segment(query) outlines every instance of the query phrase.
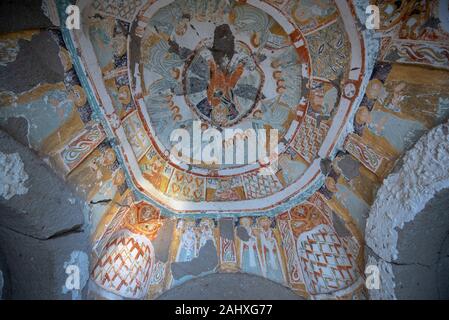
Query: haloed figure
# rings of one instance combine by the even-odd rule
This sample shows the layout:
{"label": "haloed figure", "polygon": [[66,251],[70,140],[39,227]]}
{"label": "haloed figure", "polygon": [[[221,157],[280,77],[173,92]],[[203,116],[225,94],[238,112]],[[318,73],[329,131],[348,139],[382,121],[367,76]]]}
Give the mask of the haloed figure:
{"label": "haloed figure", "polygon": [[270,279],[276,282],[283,283],[284,280],[281,261],[280,250],[276,239],[271,226],[272,221],[267,217],[260,217],[258,223],[259,221],[260,233],[260,238],[262,249],[262,259],[264,263],[265,276]]}
{"label": "haloed figure", "polygon": [[218,124],[223,124],[230,120],[235,119],[239,113],[235,103],[233,90],[242,75],[244,71],[244,62],[239,62],[235,68],[231,64],[235,51],[235,46],[234,37],[228,24],[219,25],[215,30],[213,47],[210,49],[213,57],[209,62],[210,79],[207,91],[207,95],[208,101],[211,107],[211,120]]}
{"label": "haloed figure", "polygon": [[257,238],[254,230],[252,226],[252,218],[248,217],[241,217],[239,223],[240,221],[240,228],[242,228],[238,231],[244,234],[240,236],[241,241],[240,244],[240,254],[241,268],[242,272],[254,274],[262,275],[262,271],[260,261],[260,259],[257,247]]}
{"label": "haloed figure", "polygon": [[214,233],[214,224],[213,220],[206,218],[205,218],[200,221],[199,226],[200,231],[199,242],[199,250],[205,245],[206,245],[207,241],[212,241],[214,246],[216,246],[215,242]]}
{"label": "haloed figure", "polygon": [[198,250],[197,243],[197,239],[195,229],[195,221],[187,220],[182,222],[184,222],[183,231],[180,242],[180,246],[178,252],[176,260],[178,262],[185,262],[190,261],[197,256]]}

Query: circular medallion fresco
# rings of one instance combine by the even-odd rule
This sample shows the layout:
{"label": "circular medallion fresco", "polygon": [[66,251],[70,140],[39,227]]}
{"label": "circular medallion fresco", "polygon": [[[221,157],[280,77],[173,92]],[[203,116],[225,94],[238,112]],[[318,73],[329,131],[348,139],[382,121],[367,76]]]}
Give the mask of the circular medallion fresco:
{"label": "circular medallion fresco", "polygon": [[[143,96],[142,105],[148,116],[148,124],[152,129],[156,149],[160,155],[181,168],[187,163],[186,171],[197,169],[197,173],[204,175],[232,176],[236,174],[232,169],[239,168],[238,174],[261,169],[261,162],[250,158],[248,147],[236,152],[243,153],[243,161],[227,161],[225,154],[214,164],[198,161],[193,154],[179,156],[171,151],[175,143],[170,139],[174,130],[185,128],[193,139],[194,121],[201,121],[202,132],[212,127],[223,132],[223,147],[239,140],[248,143],[248,135],[257,133],[257,129],[276,130],[278,142],[290,131],[287,139],[291,139],[298,125],[297,109],[300,104],[306,110],[309,96],[309,54],[305,45],[297,49],[291,35],[302,40],[301,31],[281,12],[269,5],[262,6],[240,3],[230,5],[223,1],[213,1],[209,4],[195,5],[187,1],[174,1],[158,8],[150,7],[142,13],[148,20],[138,48],[141,56],[130,54],[139,61],[131,61],[131,65],[139,65],[141,72],[136,96]],[[233,140],[225,139],[223,129],[239,130]],[[211,141],[199,141],[200,154]]]}
{"label": "circular medallion fresco", "polygon": [[228,24],[222,24],[214,30],[214,41],[201,43],[191,56],[184,69],[183,89],[187,105],[204,121],[216,127],[228,127],[233,125],[243,118],[250,114],[260,101],[264,82],[264,72],[252,55],[251,47],[240,41],[236,42]]}
{"label": "circular medallion fresco", "polygon": [[[116,12],[106,5],[93,5],[87,12],[88,26],[81,36],[72,36],[97,98],[100,112],[110,127],[129,178],[136,191],[148,200],[176,213],[275,213],[292,203],[299,203],[323,184],[324,177],[320,169],[321,160],[331,157],[344,132],[344,128],[360,94],[365,58],[364,46],[357,28],[353,8],[349,2],[324,1],[320,4],[292,1],[159,0],[150,2],[136,1],[133,13]],[[180,144],[187,136],[191,140],[186,148]],[[250,149],[256,145],[257,157],[253,158]],[[214,161],[203,161],[206,154]],[[239,142],[244,149],[236,149]],[[228,158],[227,148],[233,152]],[[99,67],[94,69],[93,59]]]}

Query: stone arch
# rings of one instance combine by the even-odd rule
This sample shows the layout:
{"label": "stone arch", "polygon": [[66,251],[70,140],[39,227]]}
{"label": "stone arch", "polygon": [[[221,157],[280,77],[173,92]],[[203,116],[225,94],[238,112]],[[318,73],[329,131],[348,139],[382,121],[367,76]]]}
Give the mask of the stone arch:
{"label": "stone arch", "polygon": [[[449,220],[447,212],[447,199],[440,200],[442,196],[446,195],[449,187],[449,122],[438,126],[423,136],[403,157],[401,167],[384,180],[383,184],[371,209],[366,228],[366,255],[367,265],[378,265],[380,273],[380,288],[376,290],[370,290],[370,298],[375,299],[396,299],[404,297],[413,298],[419,295],[407,295],[403,289],[411,288],[419,282],[423,283],[427,280],[422,279],[423,273],[418,270],[405,270],[404,266],[426,267],[430,269],[431,265],[423,265],[419,260],[419,256],[413,261],[406,262],[401,258],[407,255],[407,250],[415,250],[415,255],[421,254],[416,250],[418,241],[424,242],[422,247],[427,248],[435,238],[441,238],[432,234],[427,238],[419,239],[424,233],[418,229],[414,235],[410,231],[420,223],[431,223],[435,226],[443,224],[448,225],[445,221]],[[396,280],[402,270],[410,273],[405,282]],[[400,246],[402,242],[401,236],[409,234],[409,246]],[[445,204],[440,214],[432,213],[432,207],[441,207],[441,203]],[[440,252],[447,246],[447,237],[442,237]],[[425,219],[432,216],[438,216],[438,220]],[[447,229],[438,231],[443,234],[447,233]],[[411,246],[410,242],[415,242]],[[413,224],[416,219],[417,223]]]}

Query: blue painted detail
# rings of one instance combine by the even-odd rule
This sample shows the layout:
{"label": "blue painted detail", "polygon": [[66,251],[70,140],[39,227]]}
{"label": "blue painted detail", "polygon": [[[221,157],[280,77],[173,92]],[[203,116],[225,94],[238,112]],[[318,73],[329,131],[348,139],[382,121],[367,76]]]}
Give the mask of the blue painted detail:
{"label": "blue painted detail", "polygon": [[70,53],[75,70],[86,93],[88,101],[93,110],[93,118],[99,122],[103,127],[117,156],[117,159],[125,172],[127,183],[134,195],[136,201],[145,201],[160,209],[161,215],[170,217],[183,218],[200,218],[205,217],[216,218],[231,217],[254,216],[274,216],[284,212],[295,206],[300,204],[312,196],[324,183],[325,177],[320,174],[311,184],[308,188],[301,193],[289,199],[284,203],[277,206],[269,210],[259,210],[251,213],[245,212],[239,213],[222,211],[222,212],[181,213],[172,211],[159,204],[136,188],[132,180],[119,147],[116,142],[114,134],[108,122],[102,115],[99,103],[93,93],[86,76],[72,39],[69,30],[65,27],[65,23],[67,16],[65,12],[66,7],[72,3],[68,0],[58,0],[57,4],[61,25],[61,30],[63,38]]}

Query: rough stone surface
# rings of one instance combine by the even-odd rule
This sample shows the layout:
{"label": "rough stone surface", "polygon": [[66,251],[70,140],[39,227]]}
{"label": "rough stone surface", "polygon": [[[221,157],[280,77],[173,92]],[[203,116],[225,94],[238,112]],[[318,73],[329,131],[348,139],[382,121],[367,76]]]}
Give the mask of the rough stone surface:
{"label": "rough stone surface", "polygon": [[185,299],[198,300],[304,300],[289,289],[281,285],[266,279],[252,275],[237,273],[235,274],[212,274],[189,281],[168,291],[158,298],[161,300],[181,300]]}
{"label": "rough stone surface", "polygon": [[21,1],[13,0],[4,0],[0,2],[0,33],[14,32],[18,31],[43,28],[52,26],[52,24],[48,18],[44,14],[41,8],[42,4],[42,0],[25,0]]}
{"label": "rough stone surface", "polygon": [[444,189],[435,195],[435,197],[429,201],[424,209],[416,217],[413,221],[406,223],[403,229],[398,230],[398,238],[397,249],[399,253],[396,262],[403,264],[417,263],[424,265],[433,265],[440,259],[439,255],[449,248],[444,247],[449,235],[449,189]]}
{"label": "rough stone surface", "polygon": [[[439,297],[442,299],[449,300],[449,286],[448,282],[449,276],[448,277],[449,263],[449,255],[447,255],[439,261],[440,262],[436,264],[436,271],[438,291]],[[447,248],[449,245],[447,244],[446,245]]]}
{"label": "rough stone surface", "polygon": [[186,276],[197,276],[207,272],[213,271],[217,266],[219,261],[218,260],[217,251],[212,241],[208,240],[204,246],[200,250],[198,256],[190,261],[186,262],[175,262],[171,264],[172,275],[174,279],[180,279]]}
{"label": "rough stone surface", "polygon": [[349,155],[346,155],[342,157],[342,159],[338,162],[338,166],[341,171],[343,175],[347,180],[351,180],[355,178],[360,175],[360,170],[361,164],[356,159]]}
{"label": "rough stone surface", "polygon": [[427,266],[415,264],[411,264],[409,265],[392,265],[393,273],[395,277],[395,295],[396,299],[401,299],[412,300],[417,299],[421,300],[426,299],[439,299],[437,278],[435,276],[436,271],[434,266]]}
{"label": "rough stone surface", "polygon": [[[69,290],[65,293],[62,292],[68,276],[64,267],[71,258],[72,252],[76,250],[87,252],[89,247],[87,233],[85,232],[75,232],[64,235],[48,240],[39,240],[18,233],[6,228],[0,227],[0,249],[4,252],[7,265],[11,271],[10,276],[11,284],[11,299],[72,299],[72,294]],[[89,274],[85,274],[87,268],[81,265],[80,270],[81,280],[87,278]]]}
{"label": "rough stone surface", "polygon": [[236,232],[237,236],[243,241],[248,241],[250,238],[250,234],[249,236],[248,232],[244,227],[240,226],[238,228],[237,226]]}
{"label": "rough stone surface", "polygon": [[396,298],[394,292],[395,285],[394,280],[393,268],[391,263],[385,261],[377,256],[369,247],[365,247],[365,252],[367,259],[367,266],[376,266],[380,272],[378,273],[379,279],[379,289],[373,289],[369,290],[369,295],[370,299],[375,300],[392,300]]}
{"label": "rough stone surface", "polygon": [[349,237],[352,235],[351,234],[347,228],[344,221],[341,217],[334,213],[333,212],[332,219],[334,228],[336,232],[339,236],[343,238],[345,237]]}
{"label": "rough stone surface", "polygon": [[13,197],[17,195],[25,195],[28,191],[28,189],[25,185],[28,179],[28,175],[24,169],[24,165],[18,153],[5,154],[0,151],[0,197],[2,197],[6,200],[9,200]]}
{"label": "rough stone surface", "polygon": [[67,231],[79,229],[84,223],[84,203],[75,196],[67,184],[55,175],[53,171],[29,149],[18,143],[8,135],[0,131],[0,152],[7,154],[18,153],[23,162],[25,170],[29,175],[26,186],[29,190],[26,194],[13,197],[7,200],[0,196],[0,225],[26,235],[40,239],[46,239]]}
{"label": "rough stone surface", "polygon": [[233,241],[234,239],[234,223],[232,219],[221,219],[219,223],[220,229],[220,235],[222,238],[227,239]]}
{"label": "rough stone surface", "polygon": [[0,124],[0,128],[2,129],[12,137],[18,142],[25,146],[30,146],[28,138],[28,130],[29,132],[28,120],[24,117],[12,117],[8,118],[4,124]]}
{"label": "rough stone surface", "polygon": [[7,265],[5,255],[0,246],[0,300],[9,298],[9,271]]}
{"label": "rough stone surface", "polygon": [[156,238],[152,242],[153,246],[155,250],[155,259],[165,263],[168,261],[168,256],[172,239],[172,235],[174,226],[174,220],[167,219],[163,224]]}
{"label": "rough stone surface", "polygon": [[0,269],[0,300],[2,299],[3,295],[3,288],[4,284],[3,273]]}
{"label": "rough stone surface", "polygon": [[427,204],[424,210],[419,213],[414,220],[405,224],[404,228],[398,231],[398,243],[397,247],[399,254],[398,259],[393,266],[393,271],[396,283],[395,294],[398,299],[449,299],[448,288],[449,290],[449,270],[448,266],[449,250],[449,189],[442,190],[431,200]]}
{"label": "rough stone surface", "polygon": [[7,271],[7,267],[4,254],[0,248],[0,300],[5,299],[6,299],[6,293],[5,295],[6,288],[5,281],[6,283],[5,277],[6,279]]}
{"label": "rough stone surface", "polygon": [[5,66],[0,66],[0,89],[17,93],[24,92],[30,90],[41,83],[56,83],[64,80],[64,71],[59,56],[59,48],[57,44],[53,39],[49,31],[45,31],[37,34],[29,41],[23,40],[19,40],[18,44],[20,48],[15,61],[9,63]]}
{"label": "rough stone surface", "polygon": [[396,173],[389,176],[378,191],[377,197],[372,207],[367,224],[366,242],[383,260],[390,261],[398,257],[396,246],[398,238],[397,228],[402,228],[406,222],[413,220],[426,204],[438,191],[449,187],[449,171],[446,166],[449,159],[449,134],[444,132],[443,127],[449,124],[444,124],[432,130],[418,141],[414,148],[405,154],[403,167]]}
{"label": "rough stone surface", "polygon": [[[435,128],[421,138],[411,150],[407,152],[403,159],[403,166],[385,180],[372,207],[367,223],[366,236],[368,263],[378,263],[380,267],[380,274],[382,284],[380,290],[370,290],[371,299],[386,299],[408,297],[413,290],[418,291],[424,294],[430,280],[426,280],[432,272],[435,278],[435,270],[423,273],[423,261],[428,268],[436,268],[434,263],[445,263],[435,256],[442,242],[447,235],[447,217],[447,201],[439,201],[437,195],[433,208],[423,210],[428,203],[439,191],[449,188],[449,172],[447,165],[449,158],[449,144],[448,123]],[[402,278],[402,273],[414,272],[411,266],[415,267],[416,271],[413,276],[417,280]],[[423,216],[408,228],[407,223],[414,220],[421,211]],[[430,288],[427,292],[428,296],[438,297]],[[401,229],[405,231],[402,235],[404,241],[398,242]],[[397,288],[395,277],[398,273]],[[420,289],[427,282],[424,289]],[[443,195],[443,200],[448,197]]]}
{"label": "rough stone surface", "polygon": [[54,26],[56,26],[60,27],[61,25],[56,5],[55,0],[42,0],[42,3],[41,8],[44,14],[51,22]]}

